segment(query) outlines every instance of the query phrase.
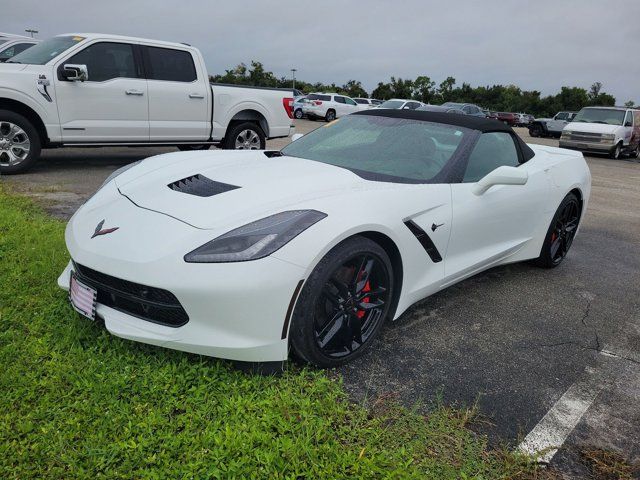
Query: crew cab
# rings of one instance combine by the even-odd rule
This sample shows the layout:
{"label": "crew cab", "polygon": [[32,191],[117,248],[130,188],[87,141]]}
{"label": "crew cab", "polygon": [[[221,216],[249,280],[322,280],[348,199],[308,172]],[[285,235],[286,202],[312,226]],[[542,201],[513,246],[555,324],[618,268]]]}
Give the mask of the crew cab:
{"label": "crew cab", "polygon": [[16,55],[40,42],[40,40],[33,38],[23,36],[0,33],[0,63],[5,62]]}
{"label": "crew cab", "polygon": [[619,159],[624,153],[636,159],[640,154],[640,110],[623,107],[584,107],[575,117],[573,121],[564,128],[559,143],[560,147],[588,152],[608,154],[611,158]]}
{"label": "crew cab", "polygon": [[561,134],[565,126],[576,116],[576,112],[564,111],[560,111],[552,118],[539,118],[535,119],[528,125],[529,133],[532,137],[560,137]]}
{"label": "crew cab", "polygon": [[227,149],[265,149],[265,139],[290,136],[293,132],[292,90],[211,84],[202,55],[198,49],[184,44],[102,34],[65,34],[45,41],[17,55],[0,66],[0,168],[2,173],[21,173],[31,167],[38,158],[42,148],[121,145],[128,146],[169,145],[185,150],[205,149],[215,144]]}

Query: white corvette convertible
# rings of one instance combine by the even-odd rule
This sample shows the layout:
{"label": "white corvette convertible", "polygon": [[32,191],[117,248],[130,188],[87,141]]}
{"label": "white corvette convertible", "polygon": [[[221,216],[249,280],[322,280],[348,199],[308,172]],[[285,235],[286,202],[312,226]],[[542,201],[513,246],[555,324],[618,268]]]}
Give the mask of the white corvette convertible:
{"label": "white corvette convertible", "polygon": [[117,170],[67,224],[66,241],[72,259],[59,279],[76,310],[91,318],[101,318],[109,332],[128,339],[176,349],[240,361],[283,362],[290,354],[319,367],[336,366],[360,356],[377,336],[384,322],[398,318],[410,305],[454,283],[496,265],[533,259],[542,267],[555,267],[565,259],[587,206],[592,178],[581,153],[544,146],[528,146],[508,127],[493,120],[432,112],[372,110],[347,116],[299,138],[281,151],[231,151],[172,153],[150,158]]}

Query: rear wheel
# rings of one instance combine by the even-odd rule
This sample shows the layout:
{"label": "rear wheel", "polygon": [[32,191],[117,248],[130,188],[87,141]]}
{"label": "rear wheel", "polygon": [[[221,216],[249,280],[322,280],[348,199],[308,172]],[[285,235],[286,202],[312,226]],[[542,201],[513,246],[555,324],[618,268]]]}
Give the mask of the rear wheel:
{"label": "rear wheel", "polygon": [[294,113],[294,117],[297,119],[302,119],[303,117],[303,111],[300,109],[296,109]]}
{"label": "rear wheel", "polygon": [[22,173],[30,169],[40,156],[41,146],[41,142],[40,137],[37,131],[30,121],[21,115],[7,110],[0,110],[0,172],[3,174],[13,174]]}
{"label": "rear wheel", "polygon": [[529,127],[529,132],[530,136],[535,137],[541,137],[543,134],[542,128],[539,124],[535,124]]}
{"label": "rear wheel", "polygon": [[565,258],[571,246],[579,224],[581,210],[578,199],[575,194],[569,193],[563,200],[557,210],[547,232],[546,237],[541,250],[540,256],[536,259],[535,263],[540,266],[546,268],[553,268],[559,265]]}
{"label": "rear wheel", "polygon": [[210,145],[178,145],[177,148],[181,151],[193,151],[208,150],[210,147]]}
{"label": "rear wheel", "polygon": [[248,150],[264,150],[266,146],[266,137],[262,130],[256,123],[248,122],[243,122],[229,128],[223,144],[223,149]]}
{"label": "rear wheel", "polygon": [[331,109],[330,109],[326,112],[325,119],[328,122],[330,122],[336,119],[336,114],[335,110]]}
{"label": "rear wheel", "polygon": [[316,366],[326,368],[342,365],[360,356],[369,346],[377,335],[389,311],[394,289],[392,265],[386,252],[376,243],[364,237],[353,237],[337,246],[324,257],[308,278],[295,307],[290,333],[290,340],[293,353],[303,360]]}

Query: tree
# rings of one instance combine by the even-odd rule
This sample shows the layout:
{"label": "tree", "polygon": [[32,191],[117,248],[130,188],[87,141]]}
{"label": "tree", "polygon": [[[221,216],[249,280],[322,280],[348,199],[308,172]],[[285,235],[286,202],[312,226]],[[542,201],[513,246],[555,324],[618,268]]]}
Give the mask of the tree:
{"label": "tree", "polygon": [[392,98],[393,94],[392,89],[390,84],[388,83],[379,82],[376,88],[371,92],[371,97],[382,100],[387,100]]}
{"label": "tree", "polygon": [[453,90],[456,82],[455,78],[451,77],[447,77],[445,80],[440,83],[438,90],[439,100],[444,103],[453,100]]}
{"label": "tree", "polygon": [[625,108],[626,107],[629,108],[633,108],[635,106],[635,102],[632,100],[630,100],[624,103]]}
{"label": "tree", "polygon": [[364,97],[365,99],[368,95],[362,86],[360,81],[353,80],[349,80],[347,83],[342,86],[340,90],[345,94],[353,98],[359,98]]}
{"label": "tree", "polygon": [[412,98],[419,101],[426,103],[431,103],[436,97],[435,82],[431,80],[429,76],[418,76],[413,82],[413,87]]}
{"label": "tree", "polygon": [[602,88],[602,83],[600,82],[594,82],[592,85],[588,94],[589,100],[593,101],[593,100],[597,99],[600,94],[600,92]]}

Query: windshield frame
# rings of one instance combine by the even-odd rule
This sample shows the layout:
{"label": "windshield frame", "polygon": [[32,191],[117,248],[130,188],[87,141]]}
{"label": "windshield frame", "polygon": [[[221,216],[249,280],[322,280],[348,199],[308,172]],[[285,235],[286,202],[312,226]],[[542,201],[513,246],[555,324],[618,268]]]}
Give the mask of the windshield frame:
{"label": "windshield frame", "polygon": [[[6,63],[11,63],[29,65],[46,65],[54,61],[74,48],[85,41],[86,41],[86,37],[74,35],[62,35],[60,36],[53,37],[36,44],[13,57],[9,59]],[[27,59],[36,55],[43,49],[46,53],[50,47],[56,43],[61,44],[61,50],[52,52],[53,56],[48,56],[46,60],[42,59],[37,62],[31,61],[23,61],[23,55],[25,59]],[[67,46],[63,43],[66,39]]]}
{"label": "windshield frame", "polygon": [[[294,142],[290,143],[279,151],[281,155],[306,161],[310,161],[347,170],[364,179],[370,181],[403,184],[445,184],[460,183],[461,173],[466,168],[467,158],[482,133],[478,130],[460,126],[423,120],[414,120],[418,122],[432,123],[446,129],[458,130],[463,133],[461,141],[438,173],[430,179],[419,179],[371,171],[332,163],[327,161],[290,154],[286,151]],[[361,117],[361,115],[351,115],[338,120],[342,121],[350,117]],[[321,127],[306,134],[310,135],[322,128]],[[366,117],[376,117],[376,115],[362,115]]]}

